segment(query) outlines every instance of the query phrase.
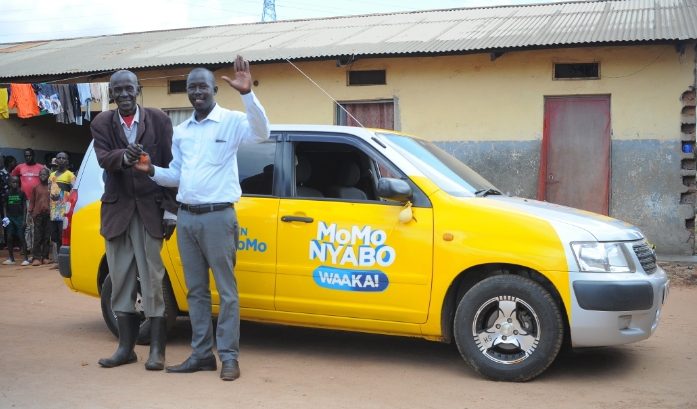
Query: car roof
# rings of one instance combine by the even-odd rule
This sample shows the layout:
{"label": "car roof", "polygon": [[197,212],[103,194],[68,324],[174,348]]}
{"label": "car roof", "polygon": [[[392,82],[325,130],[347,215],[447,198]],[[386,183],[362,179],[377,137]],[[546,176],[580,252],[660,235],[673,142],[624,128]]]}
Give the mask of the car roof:
{"label": "car roof", "polygon": [[350,126],[329,125],[307,124],[272,124],[270,127],[272,132],[321,132],[338,133],[351,134],[367,140],[372,138],[381,133],[386,133],[407,136],[416,139],[421,139],[400,131],[376,128],[369,128]]}

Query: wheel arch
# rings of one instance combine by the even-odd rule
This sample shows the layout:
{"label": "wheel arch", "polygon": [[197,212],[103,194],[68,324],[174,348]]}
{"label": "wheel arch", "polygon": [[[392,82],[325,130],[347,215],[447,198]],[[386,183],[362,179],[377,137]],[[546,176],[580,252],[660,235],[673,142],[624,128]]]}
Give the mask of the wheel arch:
{"label": "wheel arch", "polygon": [[529,278],[544,287],[549,293],[557,304],[562,314],[564,329],[564,337],[563,346],[570,346],[570,334],[568,317],[560,293],[549,279],[537,271],[521,265],[498,263],[490,263],[473,266],[461,272],[450,284],[443,302],[441,314],[441,330],[443,342],[453,343],[453,335],[455,312],[462,297],[475,285],[486,278],[497,275],[511,274]]}

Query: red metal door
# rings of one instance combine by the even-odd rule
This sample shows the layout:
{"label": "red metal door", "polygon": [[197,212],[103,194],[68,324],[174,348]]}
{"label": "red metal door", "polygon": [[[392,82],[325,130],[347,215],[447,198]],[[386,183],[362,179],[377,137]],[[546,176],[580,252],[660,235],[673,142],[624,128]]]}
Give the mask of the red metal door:
{"label": "red metal door", "polygon": [[538,198],[551,202],[608,215],[609,199],[611,130],[610,125],[610,96],[569,96],[567,97],[545,97],[544,124]]}

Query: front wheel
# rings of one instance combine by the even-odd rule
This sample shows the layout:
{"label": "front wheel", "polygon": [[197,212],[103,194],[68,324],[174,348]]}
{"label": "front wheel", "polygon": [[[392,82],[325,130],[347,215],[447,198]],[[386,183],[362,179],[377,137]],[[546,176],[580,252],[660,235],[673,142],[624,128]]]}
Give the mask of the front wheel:
{"label": "front wheel", "polygon": [[548,291],[539,284],[527,278],[513,275],[498,275],[483,280],[470,289],[461,299],[456,311],[454,326],[455,341],[462,357],[479,373],[494,380],[503,381],[527,381],[541,374],[555,359],[561,347],[563,338],[563,323],[559,307]]}
{"label": "front wheel", "polygon": [[[111,305],[112,284],[110,275],[107,275],[102,285],[101,295],[100,293],[102,315],[107,326],[112,333],[118,338],[118,329],[116,320],[116,316],[112,310]],[[168,330],[174,326],[178,314],[178,310],[169,279],[166,273],[163,280],[163,295],[165,307],[165,319]],[[150,320],[145,318],[142,302],[142,297],[140,285],[138,282],[135,306],[136,313],[140,319],[140,327],[137,342],[140,345],[150,344]]]}

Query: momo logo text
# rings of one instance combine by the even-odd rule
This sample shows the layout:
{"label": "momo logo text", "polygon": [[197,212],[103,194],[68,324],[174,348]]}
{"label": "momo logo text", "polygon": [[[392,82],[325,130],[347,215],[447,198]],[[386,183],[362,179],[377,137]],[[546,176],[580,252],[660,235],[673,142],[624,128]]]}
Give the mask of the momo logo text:
{"label": "momo logo text", "polygon": [[324,263],[344,266],[365,267],[379,266],[386,267],[394,263],[396,256],[395,249],[386,244],[388,235],[382,230],[374,229],[370,226],[343,228],[339,228],[335,223],[329,224],[319,221],[316,239],[310,241],[309,254],[310,260],[318,260]]}

